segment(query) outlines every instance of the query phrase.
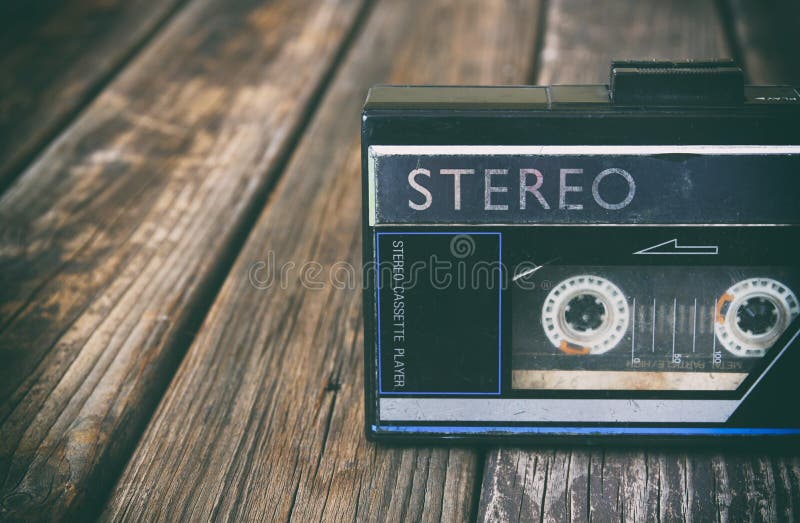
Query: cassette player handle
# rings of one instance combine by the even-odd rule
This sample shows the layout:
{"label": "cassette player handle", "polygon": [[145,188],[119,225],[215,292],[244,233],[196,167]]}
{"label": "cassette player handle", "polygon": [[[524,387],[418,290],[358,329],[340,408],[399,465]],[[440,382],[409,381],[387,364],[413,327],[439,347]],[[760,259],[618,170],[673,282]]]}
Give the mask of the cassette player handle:
{"label": "cassette player handle", "polygon": [[612,103],[616,105],[658,106],[669,105],[689,105],[720,106],[741,105],[744,101],[744,77],[742,69],[732,60],[692,61],[654,61],[612,61],[610,73],[610,91]]}

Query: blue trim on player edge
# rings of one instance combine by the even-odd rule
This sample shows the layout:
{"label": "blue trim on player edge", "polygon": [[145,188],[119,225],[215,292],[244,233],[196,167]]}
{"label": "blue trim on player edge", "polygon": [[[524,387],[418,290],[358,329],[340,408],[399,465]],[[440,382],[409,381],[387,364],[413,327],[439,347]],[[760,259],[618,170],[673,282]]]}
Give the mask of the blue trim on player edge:
{"label": "blue trim on player edge", "polygon": [[800,428],[713,428],[691,427],[682,428],[674,427],[529,427],[473,426],[462,427],[454,426],[382,426],[372,425],[372,431],[382,432],[428,434],[450,434],[457,435],[506,433],[540,435],[663,435],[689,436],[694,435],[800,435]]}

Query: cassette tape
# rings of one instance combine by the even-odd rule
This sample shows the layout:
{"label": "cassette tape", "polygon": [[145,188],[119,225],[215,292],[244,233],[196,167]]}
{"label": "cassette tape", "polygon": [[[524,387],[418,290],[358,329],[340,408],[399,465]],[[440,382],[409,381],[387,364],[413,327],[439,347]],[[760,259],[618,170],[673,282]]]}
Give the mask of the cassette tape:
{"label": "cassette tape", "polygon": [[800,391],[800,258],[800,95],[794,87],[744,85],[741,71],[732,62],[614,62],[609,86],[487,87],[376,86],[369,92],[362,120],[366,432],[371,439],[600,440],[718,441],[795,440],[800,434],[800,411],[792,402]]}

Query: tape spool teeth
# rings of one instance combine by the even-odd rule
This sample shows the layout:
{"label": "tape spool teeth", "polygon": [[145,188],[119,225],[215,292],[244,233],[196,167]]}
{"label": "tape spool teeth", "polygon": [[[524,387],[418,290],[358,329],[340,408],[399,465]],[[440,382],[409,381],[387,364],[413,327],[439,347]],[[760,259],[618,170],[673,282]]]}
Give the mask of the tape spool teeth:
{"label": "tape spool teeth", "polygon": [[761,357],[775,343],[791,322],[800,312],[797,297],[789,288],[780,282],[769,278],[752,278],[735,283],[717,300],[715,330],[717,338],[726,350],[736,356],[743,357]]}
{"label": "tape spool teeth", "polygon": [[622,340],[628,328],[630,313],[626,297],[618,287],[609,280],[593,275],[577,275],[564,280],[553,287],[545,300],[542,312],[542,324],[547,337],[555,347],[568,354],[602,354],[611,350]]}

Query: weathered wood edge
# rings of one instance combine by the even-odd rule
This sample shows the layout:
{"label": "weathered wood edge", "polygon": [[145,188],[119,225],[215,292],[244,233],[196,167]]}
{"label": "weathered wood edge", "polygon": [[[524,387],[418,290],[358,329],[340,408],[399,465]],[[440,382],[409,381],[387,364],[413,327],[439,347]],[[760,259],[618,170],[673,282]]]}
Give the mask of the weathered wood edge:
{"label": "weathered wood edge", "polygon": [[[462,521],[474,517],[478,467],[476,451],[456,448],[388,447],[365,442],[363,430],[363,348],[360,276],[360,152],[357,121],[366,90],[372,83],[520,83],[527,77],[534,47],[537,7],[530,3],[421,1],[379,2],[332,85],[252,233],[113,494],[103,520],[165,519],[171,514],[198,518],[292,520]],[[294,264],[297,271],[307,262],[318,263],[326,276],[318,289],[295,271],[285,285],[268,281],[269,272]],[[337,289],[328,278],[339,267],[349,284]]]}

